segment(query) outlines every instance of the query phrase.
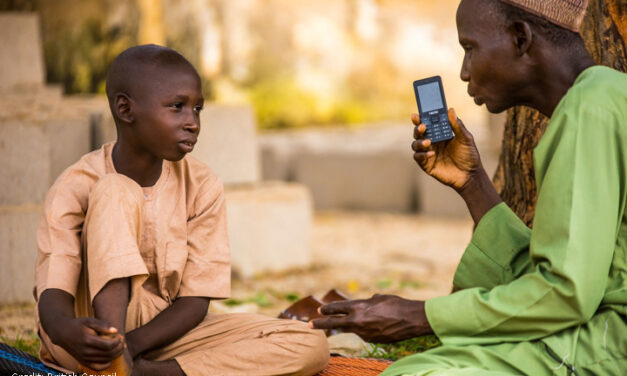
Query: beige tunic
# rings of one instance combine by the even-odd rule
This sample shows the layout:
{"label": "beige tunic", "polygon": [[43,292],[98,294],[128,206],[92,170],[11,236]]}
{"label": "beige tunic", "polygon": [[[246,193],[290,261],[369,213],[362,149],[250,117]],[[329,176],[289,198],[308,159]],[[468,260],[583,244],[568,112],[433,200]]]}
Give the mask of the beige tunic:
{"label": "beige tunic", "polygon": [[[38,232],[38,254],[36,268],[36,298],[46,289],[54,288],[63,290],[74,296],[77,316],[93,316],[92,299],[110,280],[131,277],[131,298],[127,312],[126,331],[132,330],[147,323],[179,297],[190,296],[226,298],[230,291],[230,263],[223,187],[219,178],[206,166],[189,156],[177,162],[164,161],[161,176],[153,187],[143,188],[127,177],[116,173],[111,157],[113,144],[109,143],[84,157],[61,175],[48,193]],[[172,344],[144,355],[149,359],[162,360],[175,358],[188,375],[201,374],[247,375],[262,374],[313,374],[324,366],[328,358],[326,340],[321,333],[309,330],[304,324],[254,315],[208,315],[200,325]],[[76,371],[79,363],[66,352],[53,343],[39,325],[42,346],[40,357],[46,364]]]}

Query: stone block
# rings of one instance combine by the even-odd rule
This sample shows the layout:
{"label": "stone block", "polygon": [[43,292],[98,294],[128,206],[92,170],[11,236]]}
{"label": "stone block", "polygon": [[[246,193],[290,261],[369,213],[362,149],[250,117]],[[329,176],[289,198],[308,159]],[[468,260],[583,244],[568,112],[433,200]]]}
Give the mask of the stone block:
{"label": "stone block", "polygon": [[14,87],[44,86],[45,81],[45,72],[39,22],[39,17],[35,13],[11,12],[0,13],[0,59],[0,91]]}
{"label": "stone block", "polygon": [[46,122],[45,127],[48,142],[50,146],[50,155],[49,159],[50,167],[50,172],[49,185],[52,185],[59,175],[68,167],[76,162],[85,154],[91,150],[91,143],[90,120],[87,114],[80,116],[63,116],[55,117]]}
{"label": "stone block", "polygon": [[34,120],[24,119],[0,120],[0,173],[3,183],[0,192],[0,206],[10,205],[35,204],[42,203],[49,186],[50,168],[50,148],[45,126],[41,123]]}
{"label": "stone block", "polygon": [[430,216],[445,217],[470,218],[466,205],[462,198],[451,188],[442,184],[420,170],[416,179],[417,187],[417,204],[419,209],[419,213]]}
{"label": "stone block", "polygon": [[41,213],[41,207],[37,205],[26,205],[18,207],[0,207],[0,304],[5,304],[21,302],[33,302],[34,271],[37,251],[36,233]]}
{"label": "stone block", "polygon": [[[416,181],[417,187],[417,200],[420,213],[425,215],[446,217],[471,218],[466,205],[462,198],[451,188],[440,183],[419,169]],[[480,153],[483,167],[491,178],[494,174],[498,163],[499,151],[494,149],[494,145],[486,143],[477,146]]]}
{"label": "stone block", "polygon": [[113,141],[117,140],[117,134],[114,121],[110,110],[106,96],[102,95],[71,95],[63,98],[63,103],[65,107],[69,107],[80,113],[88,116],[91,130],[90,150],[95,150],[99,148],[104,144]]}
{"label": "stone block", "polygon": [[311,188],[316,209],[336,209],[334,208],[406,212],[415,209],[415,191],[414,175],[416,171],[413,161],[408,155],[389,150],[381,150],[377,152],[340,151],[336,150],[324,152],[304,152],[294,157],[293,165],[294,169],[293,179]]}
{"label": "stone block", "polygon": [[40,87],[22,88],[4,92],[0,91],[0,120],[5,119],[27,118],[41,120],[49,118],[50,115],[58,110],[62,97],[63,91],[61,86],[54,85]]}
{"label": "stone block", "polygon": [[263,135],[259,137],[259,143],[261,163],[261,176],[263,180],[278,181],[289,181],[292,173],[292,157],[297,143],[291,141],[288,135],[274,135]]}
{"label": "stone block", "polygon": [[226,187],[226,201],[232,264],[234,271],[245,277],[253,276],[268,271],[277,272],[310,265],[310,242],[312,222],[312,205],[310,192],[303,184],[268,182],[248,185]]}
{"label": "stone block", "polygon": [[247,106],[230,106],[206,105],[201,114],[201,130],[198,141],[192,155],[211,167],[223,180],[227,184],[252,183],[260,180],[260,170],[259,151],[257,143],[254,115],[251,108]]}

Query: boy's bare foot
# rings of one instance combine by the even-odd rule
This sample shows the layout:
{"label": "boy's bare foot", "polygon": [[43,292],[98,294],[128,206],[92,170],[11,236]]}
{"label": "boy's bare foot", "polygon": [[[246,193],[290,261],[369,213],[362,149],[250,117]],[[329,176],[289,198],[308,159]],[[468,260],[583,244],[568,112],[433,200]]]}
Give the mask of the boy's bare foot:
{"label": "boy's bare foot", "polygon": [[185,374],[175,360],[159,361],[152,361],[146,360],[140,357],[141,358],[136,358],[133,364],[133,376],[158,376],[162,375],[169,376],[185,376]]}

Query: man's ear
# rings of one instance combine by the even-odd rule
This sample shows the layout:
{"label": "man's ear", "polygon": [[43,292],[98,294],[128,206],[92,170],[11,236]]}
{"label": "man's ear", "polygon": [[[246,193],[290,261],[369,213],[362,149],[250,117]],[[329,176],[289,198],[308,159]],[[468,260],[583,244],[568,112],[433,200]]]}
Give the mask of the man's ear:
{"label": "man's ear", "polygon": [[533,42],[533,34],[530,26],[527,22],[523,21],[514,21],[511,27],[512,36],[513,36],[517,54],[517,56],[522,56],[528,52]]}
{"label": "man's ear", "polygon": [[124,122],[128,123],[132,123],[134,120],[132,113],[132,100],[127,94],[123,93],[117,93],[115,99],[114,106],[114,110],[116,113],[117,118]]}

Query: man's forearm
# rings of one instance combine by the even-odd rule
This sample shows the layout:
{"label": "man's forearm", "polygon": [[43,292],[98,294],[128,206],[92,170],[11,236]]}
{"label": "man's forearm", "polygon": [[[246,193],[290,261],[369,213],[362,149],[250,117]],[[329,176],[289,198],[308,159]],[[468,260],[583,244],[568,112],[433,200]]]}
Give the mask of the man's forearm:
{"label": "man's forearm", "polygon": [[502,200],[484,169],[482,167],[481,170],[466,183],[458,192],[464,200],[468,208],[476,226],[484,215],[492,208],[502,202]]}
{"label": "man's forearm", "polygon": [[200,323],[206,315],[210,299],[202,297],[184,297],[176,299],[173,304],[161,312],[147,324],[131,331],[126,334],[127,345],[133,358],[140,354],[155,348],[167,345],[177,340]]}

